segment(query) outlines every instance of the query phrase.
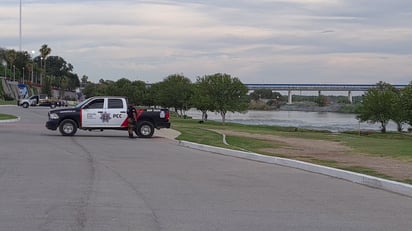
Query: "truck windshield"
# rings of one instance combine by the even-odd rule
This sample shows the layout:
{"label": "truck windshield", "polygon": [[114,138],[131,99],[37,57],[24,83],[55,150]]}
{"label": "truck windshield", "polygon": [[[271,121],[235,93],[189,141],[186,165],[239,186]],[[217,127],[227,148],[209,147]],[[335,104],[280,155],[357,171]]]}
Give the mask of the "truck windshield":
{"label": "truck windshield", "polygon": [[81,107],[90,101],[92,98],[89,98],[79,103],[74,107],[76,108],[80,108]]}

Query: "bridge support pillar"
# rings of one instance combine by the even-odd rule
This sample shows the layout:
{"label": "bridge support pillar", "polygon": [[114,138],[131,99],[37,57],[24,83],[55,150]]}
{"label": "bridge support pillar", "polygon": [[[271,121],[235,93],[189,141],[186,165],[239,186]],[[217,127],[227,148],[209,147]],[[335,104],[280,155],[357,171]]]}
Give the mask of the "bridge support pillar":
{"label": "bridge support pillar", "polygon": [[289,89],[288,94],[288,104],[292,104],[292,93]]}
{"label": "bridge support pillar", "polygon": [[348,91],[348,99],[351,104],[353,103],[352,92],[350,91]]}

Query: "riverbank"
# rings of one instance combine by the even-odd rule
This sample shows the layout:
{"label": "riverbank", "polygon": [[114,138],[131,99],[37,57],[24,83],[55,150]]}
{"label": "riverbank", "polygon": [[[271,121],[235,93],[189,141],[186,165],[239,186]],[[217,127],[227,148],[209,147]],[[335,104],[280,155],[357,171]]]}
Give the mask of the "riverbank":
{"label": "riverbank", "polygon": [[264,100],[259,100],[257,101],[252,101],[250,102],[248,110],[273,111],[291,111],[314,112],[327,112],[346,113],[350,113],[355,114],[356,108],[360,105],[356,104],[343,103],[335,102],[330,102],[324,106],[319,106],[317,102],[311,101],[299,101],[292,103],[294,104],[278,103],[274,102],[270,103],[272,101]]}
{"label": "riverbank", "polygon": [[[319,106],[315,103],[305,102],[303,103],[287,104],[281,105],[279,109],[277,110],[284,111],[293,111],[314,112],[328,112],[345,113],[349,113],[353,111],[354,111],[354,106],[343,104],[333,104],[325,106]],[[349,109],[352,108],[353,110]]]}

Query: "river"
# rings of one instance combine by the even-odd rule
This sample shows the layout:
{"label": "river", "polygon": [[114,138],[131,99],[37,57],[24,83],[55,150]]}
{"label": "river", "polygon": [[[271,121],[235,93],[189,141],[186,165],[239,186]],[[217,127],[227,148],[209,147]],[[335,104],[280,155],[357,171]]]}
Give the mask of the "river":
{"label": "river", "polygon": [[[227,113],[225,121],[243,124],[256,125],[266,125],[287,126],[310,129],[317,130],[326,130],[336,132],[366,130],[380,131],[380,124],[359,123],[355,114],[350,114],[330,112],[313,112],[291,111],[249,111],[245,113]],[[195,119],[201,119],[201,112],[197,110],[192,109],[187,111],[187,115]],[[208,112],[208,120],[221,121],[221,115],[213,112]],[[387,131],[396,131],[396,123],[390,122],[387,127]]]}

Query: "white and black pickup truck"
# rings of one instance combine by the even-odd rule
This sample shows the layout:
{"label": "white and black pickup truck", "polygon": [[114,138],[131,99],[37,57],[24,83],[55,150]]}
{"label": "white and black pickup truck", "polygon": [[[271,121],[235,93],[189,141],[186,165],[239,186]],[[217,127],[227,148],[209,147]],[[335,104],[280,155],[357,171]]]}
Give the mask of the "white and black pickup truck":
{"label": "white and black pickup truck", "polygon": [[58,102],[57,101],[52,99],[46,95],[45,94],[41,94],[39,95],[34,95],[30,97],[26,98],[19,99],[17,102],[18,107],[19,106],[22,106],[23,108],[27,108],[30,106],[44,106],[52,108],[55,108],[58,104]]}
{"label": "white and black pickup truck", "polygon": [[[48,120],[45,127],[53,131],[58,129],[63,136],[72,136],[80,129],[92,131],[93,130],[127,130],[128,126],[127,111],[128,104],[126,98],[113,96],[101,96],[89,98],[72,108],[59,109],[48,111]],[[136,109],[137,113],[135,120],[136,121],[135,132],[138,137],[147,138],[153,137],[154,129],[170,128],[170,115],[168,109]]]}

